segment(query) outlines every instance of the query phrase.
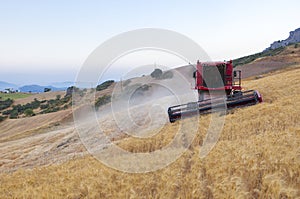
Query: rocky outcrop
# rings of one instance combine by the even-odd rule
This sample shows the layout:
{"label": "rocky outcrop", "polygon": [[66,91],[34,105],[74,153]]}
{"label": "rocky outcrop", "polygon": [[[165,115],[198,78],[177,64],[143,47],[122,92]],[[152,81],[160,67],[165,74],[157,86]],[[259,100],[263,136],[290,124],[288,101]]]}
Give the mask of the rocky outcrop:
{"label": "rocky outcrop", "polygon": [[266,51],[268,50],[275,49],[280,47],[284,47],[291,44],[300,42],[300,28],[299,28],[295,30],[290,32],[290,34],[288,38],[284,40],[278,41],[273,42],[270,46],[270,47],[266,49]]}

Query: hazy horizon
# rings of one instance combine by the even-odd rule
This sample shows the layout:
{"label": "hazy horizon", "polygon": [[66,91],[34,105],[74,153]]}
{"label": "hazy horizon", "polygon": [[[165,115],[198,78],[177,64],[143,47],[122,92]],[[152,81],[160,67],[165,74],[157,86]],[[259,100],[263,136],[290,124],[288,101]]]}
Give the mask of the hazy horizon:
{"label": "hazy horizon", "polygon": [[[36,1],[32,0],[20,1],[4,1],[0,3],[0,29],[1,33],[0,40],[0,81],[3,81],[20,85],[29,84],[47,84],[54,82],[76,81],[76,75],[91,52],[102,43],[114,36],[127,31],[143,28],[158,28],[172,30],[188,37],[200,45],[207,53],[211,59],[220,61],[233,59],[259,52],[270,46],[272,42],[285,39],[289,36],[289,32],[300,27],[299,21],[300,15],[298,11],[300,2],[295,0],[279,1],[260,1],[256,0],[246,2],[233,0],[213,2],[209,1],[183,1],[175,0],[157,1],[91,1],[87,3],[83,1]],[[167,59],[160,55],[156,54],[142,60],[137,60],[134,56],[129,60],[124,60],[118,63],[114,70],[104,75],[108,79],[117,79],[134,69],[131,67],[157,63],[170,68],[184,64],[180,61],[174,61],[171,56]]]}

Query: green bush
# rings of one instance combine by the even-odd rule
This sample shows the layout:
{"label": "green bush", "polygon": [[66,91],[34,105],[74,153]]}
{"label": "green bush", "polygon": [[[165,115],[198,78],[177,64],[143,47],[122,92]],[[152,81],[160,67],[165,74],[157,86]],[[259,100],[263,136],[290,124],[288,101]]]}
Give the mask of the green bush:
{"label": "green bush", "polygon": [[161,78],[164,79],[169,79],[173,78],[173,72],[171,71],[167,71],[163,73]]}
{"label": "green bush", "polygon": [[142,91],[143,92],[148,91],[151,86],[150,86],[146,84],[143,85],[136,90],[137,91]]}
{"label": "green bush", "polygon": [[[17,116],[24,113],[26,117],[30,116],[34,116],[35,114],[33,110],[39,108],[43,110],[39,113],[49,113],[58,111],[62,109],[66,109],[69,107],[68,105],[71,99],[71,96],[65,96],[61,99],[61,95],[57,95],[55,99],[45,100],[40,101],[35,98],[34,101],[31,102],[24,105],[19,104],[15,105],[12,106],[12,109],[6,110],[2,112],[2,115],[9,115],[9,118],[14,119],[19,117]],[[13,102],[13,100],[9,99],[8,99],[1,105],[6,105],[8,108]]]}
{"label": "green bush", "polygon": [[44,92],[50,92],[51,90],[51,88],[44,88]]}
{"label": "green bush", "polygon": [[78,91],[80,89],[74,86],[72,86],[67,88],[65,97],[68,96],[72,96],[73,93]]}
{"label": "green bush", "polygon": [[106,81],[96,87],[96,91],[99,91],[104,90],[114,83],[114,80],[110,80]]}
{"label": "green bush", "polygon": [[28,108],[30,109],[26,109],[24,112],[25,116],[28,117],[34,116],[35,114],[32,109]]}
{"label": "green bush", "polygon": [[18,118],[18,114],[19,114],[17,110],[13,110],[10,114],[9,118],[12,119],[17,119]]}
{"label": "green bush", "polygon": [[0,100],[0,110],[3,110],[10,107],[13,103],[13,100],[9,98],[5,100]]}
{"label": "green bush", "polygon": [[297,42],[294,46],[294,48],[298,48],[298,44]]}
{"label": "green bush", "polygon": [[173,73],[172,71],[168,71],[164,72],[160,69],[156,69],[149,75],[153,78],[158,79],[171,79],[173,77]]}
{"label": "green bush", "polygon": [[96,100],[95,105],[95,106],[98,110],[99,107],[111,102],[111,96],[109,95],[105,95],[100,97]]}
{"label": "green bush", "polygon": [[[139,83],[135,83],[137,84],[131,84],[125,87],[123,91],[117,96],[117,98],[120,97],[120,98],[124,97],[128,97],[126,96],[133,94],[131,93],[138,91],[136,90],[142,89],[140,88],[144,86],[143,85]],[[116,96],[117,95],[113,96],[116,97]]]}
{"label": "green bush", "polygon": [[42,114],[50,113],[59,111],[61,109],[58,107],[50,107],[40,112]]}
{"label": "green bush", "polygon": [[61,99],[62,104],[63,103],[64,104],[69,102],[71,98],[71,96],[69,95],[66,96]]}
{"label": "green bush", "polygon": [[8,109],[10,110],[3,111],[2,114],[5,115],[10,115],[10,113],[14,110],[12,109]]}
{"label": "green bush", "polygon": [[40,105],[41,110],[42,109],[46,109],[49,108],[49,104],[47,103],[48,104],[44,104]]}
{"label": "green bush", "polygon": [[0,122],[4,121],[7,117],[5,116],[0,116]]}
{"label": "green bush", "polygon": [[80,97],[82,97],[86,94],[85,93],[83,90],[79,90],[78,92],[77,90],[77,95],[78,93]]}
{"label": "green bush", "polygon": [[11,106],[13,107],[13,112],[15,110],[19,113],[20,112],[21,114],[24,110],[23,106],[20,104],[15,105]]}
{"label": "green bush", "polygon": [[58,106],[60,104],[60,100],[54,99],[50,99],[48,102],[49,105],[52,106]]}
{"label": "green bush", "polygon": [[153,78],[159,79],[162,75],[163,73],[161,69],[156,69],[149,75]]}

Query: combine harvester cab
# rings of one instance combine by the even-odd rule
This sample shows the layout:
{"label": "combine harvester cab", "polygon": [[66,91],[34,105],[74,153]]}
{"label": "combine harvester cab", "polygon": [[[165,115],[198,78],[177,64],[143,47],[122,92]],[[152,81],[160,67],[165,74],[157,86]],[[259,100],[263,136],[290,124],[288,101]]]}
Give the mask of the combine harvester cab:
{"label": "combine harvester cab", "polygon": [[[212,62],[202,63],[198,61],[197,64],[197,69],[194,73],[195,83],[195,88],[198,92],[198,101],[180,105],[173,106],[168,108],[169,121],[174,122],[179,119],[183,117],[187,117],[195,115],[195,114],[208,113],[220,107],[224,107],[224,92],[226,96],[225,102],[228,110],[229,109],[246,106],[254,105],[263,101],[262,97],[258,91],[254,90],[242,91],[241,82],[241,70],[233,71],[233,66],[232,61],[224,62]],[[205,99],[205,94],[209,92],[211,96],[215,96],[212,98]],[[221,93],[222,97],[219,97]]]}

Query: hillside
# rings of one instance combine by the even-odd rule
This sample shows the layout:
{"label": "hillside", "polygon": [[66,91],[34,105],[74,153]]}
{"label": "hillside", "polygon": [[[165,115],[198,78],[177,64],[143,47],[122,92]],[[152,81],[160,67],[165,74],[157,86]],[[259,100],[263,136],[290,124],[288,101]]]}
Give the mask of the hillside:
{"label": "hillside", "polygon": [[[49,198],[241,198],[295,198],[300,195],[299,185],[300,181],[300,128],[298,118],[300,110],[300,93],[298,89],[300,85],[299,77],[300,73],[300,65],[294,65],[287,70],[281,70],[268,74],[259,79],[250,79],[243,82],[245,89],[258,89],[264,97],[264,103],[254,106],[234,110],[226,116],[226,122],[219,141],[209,155],[203,159],[199,159],[199,145],[202,145],[210,119],[210,115],[202,116],[199,121],[194,118],[186,119],[186,123],[189,129],[194,128],[196,121],[200,126],[192,145],[179,159],[170,165],[158,171],[142,174],[133,174],[125,173],[109,168],[87,154],[73,126],[67,122],[60,122],[60,125],[26,132],[25,136],[18,137],[16,126],[7,127],[8,131],[2,131],[0,146],[1,153],[0,198],[38,198],[42,197]],[[150,139],[140,139],[126,136],[117,140],[116,144],[125,149],[132,152],[148,152],[158,150],[167,145],[173,138],[174,134],[180,126],[179,122],[172,124],[168,123],[154,136]],[[69,115],[65,112],[53,113],[54,121],[64,121],[63,117]],[[107,134],[112,133],[117,129],[110,125],[110,120],[105,120]],[[43,118],[38,121],[33,118],[27,118],[43,126]],[[123,159],[115,154],[114,160]],[[61,114],[61,119],[55,114]],[[10,135],[4,137],[5,132]],[[48,115],[48,119],[53,116]]]}
{"label": "hillside", "polygon": [[295,45],[289,45],[289,46],[278,49],[272,50],[269,52],[264,53],[260,53],[248,56],[235,60],[234,59],[235,66],[236,64],[235,70],[241,70],[242,72],[242,78],[254,77],[255,76],[264,74],[281,69],[296,66],[294,65],[300,64],[300,45],[298,48],[298,44],[293,44]]}

